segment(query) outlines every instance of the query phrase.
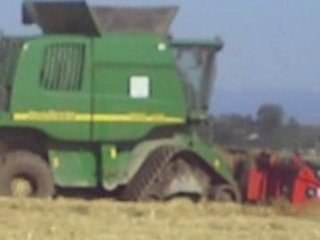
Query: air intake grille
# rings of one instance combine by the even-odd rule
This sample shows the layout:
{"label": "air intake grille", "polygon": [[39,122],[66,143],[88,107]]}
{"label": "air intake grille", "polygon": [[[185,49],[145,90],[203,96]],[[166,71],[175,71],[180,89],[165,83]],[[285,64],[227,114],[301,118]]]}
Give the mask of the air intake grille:
{"label": "air intake grille", "polygon": [[81,89],[82,83],[82,78],[85,48],[84,44],[58,44],[56,45],[51,45],[46,51],[44,59],[44,63],[41,77],[40,82],[40,86],[48,90],[59,91],[77,91]]}

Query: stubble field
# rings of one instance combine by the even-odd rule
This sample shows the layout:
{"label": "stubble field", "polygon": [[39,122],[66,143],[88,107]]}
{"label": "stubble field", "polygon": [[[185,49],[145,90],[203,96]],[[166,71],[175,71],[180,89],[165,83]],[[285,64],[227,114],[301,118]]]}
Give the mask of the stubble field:
{"label": "stubble field", "polygon": [[320,239],[320,213],[317,208],[297,210],[284,205],[270,208],[260,207],[247,207],[236,205],[229,205],[206,203],[197,204],[181,201],[159,204],[126,204],[103,200],[99,201],[90,201],[58,199],[53,201],[23,200],[0,200],[0,240],[112,240],[175,240],[179,239],[186,240],[208,240],[212,239],[219,240],[245,239],[274,240],[287,240]]}

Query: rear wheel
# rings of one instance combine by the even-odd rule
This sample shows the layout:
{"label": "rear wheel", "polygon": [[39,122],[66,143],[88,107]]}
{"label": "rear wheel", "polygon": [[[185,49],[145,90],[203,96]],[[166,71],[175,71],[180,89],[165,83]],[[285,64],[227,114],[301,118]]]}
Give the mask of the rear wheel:
{"label": "rear wheel", "polygon": [[54,193],[54,183],[53,179],[52,174],[48,165],[40,156],[29,152],[23,151],[17,151],[12,153],[7,154],[5,158],[6,164],[0,169],[0,195],[4,196],[17,197],[23,197],[46,198],[52,197]]}

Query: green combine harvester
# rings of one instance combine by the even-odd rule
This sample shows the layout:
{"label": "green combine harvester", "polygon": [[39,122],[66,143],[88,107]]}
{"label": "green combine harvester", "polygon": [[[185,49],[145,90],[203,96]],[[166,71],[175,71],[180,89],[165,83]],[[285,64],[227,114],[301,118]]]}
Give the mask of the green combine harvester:
{"label": "green combine harvester", "polygon": [[199,138],[196,129],[208,122],[208,108],[212,90],[215,56],[223,45],[220,40],[196,41],[173,40],[168,30],[177,11],[177,7],[142,8],[90,7],[83,1],[25,1],[23,5],[23,23],[36,24],[43,30],[43,35],[26,38],[1,37],[0,44],[0,135],[1,143],[0,192],[2,196],[52,197],[60,190],[100,190],[118,199],[129,201],[167,200],[179,196],[194,196],[214,200],[226,199],[240,201],[240,194],[231,169],[224,159],[208,144]]}

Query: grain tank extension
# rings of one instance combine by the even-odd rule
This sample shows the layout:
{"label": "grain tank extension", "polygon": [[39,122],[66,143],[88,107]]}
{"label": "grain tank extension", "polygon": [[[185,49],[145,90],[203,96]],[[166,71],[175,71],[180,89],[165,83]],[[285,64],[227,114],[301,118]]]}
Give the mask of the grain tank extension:
{"label": "grain tank extension", "polygon": [[[215,55],[223,47],[220,40],[199,41],[173,40],[169,33],[169,28],[177,11],[177,7],[138,8],[90,7],[80,1],[25,1],[23,8],[23,23],[28,24],[37,24],[44,34],[28,38],[2,37],[0,41],[0,74],[1,96],[0,131],[1,147],[0,194],[8,196],[23,195],[34,197],[49,197],[55,194],[57,189],[99,189],[109,193],[120,199],[133,201],[162,200],[181,195],[199,196],[214,199],[226,197],[239,201],[239,194],[231,171],[225,161],[208,145],[201,140],[193,129],[207,121],[208,107],[213,81]],[[25,186],[21,192],[21,185]]]}

